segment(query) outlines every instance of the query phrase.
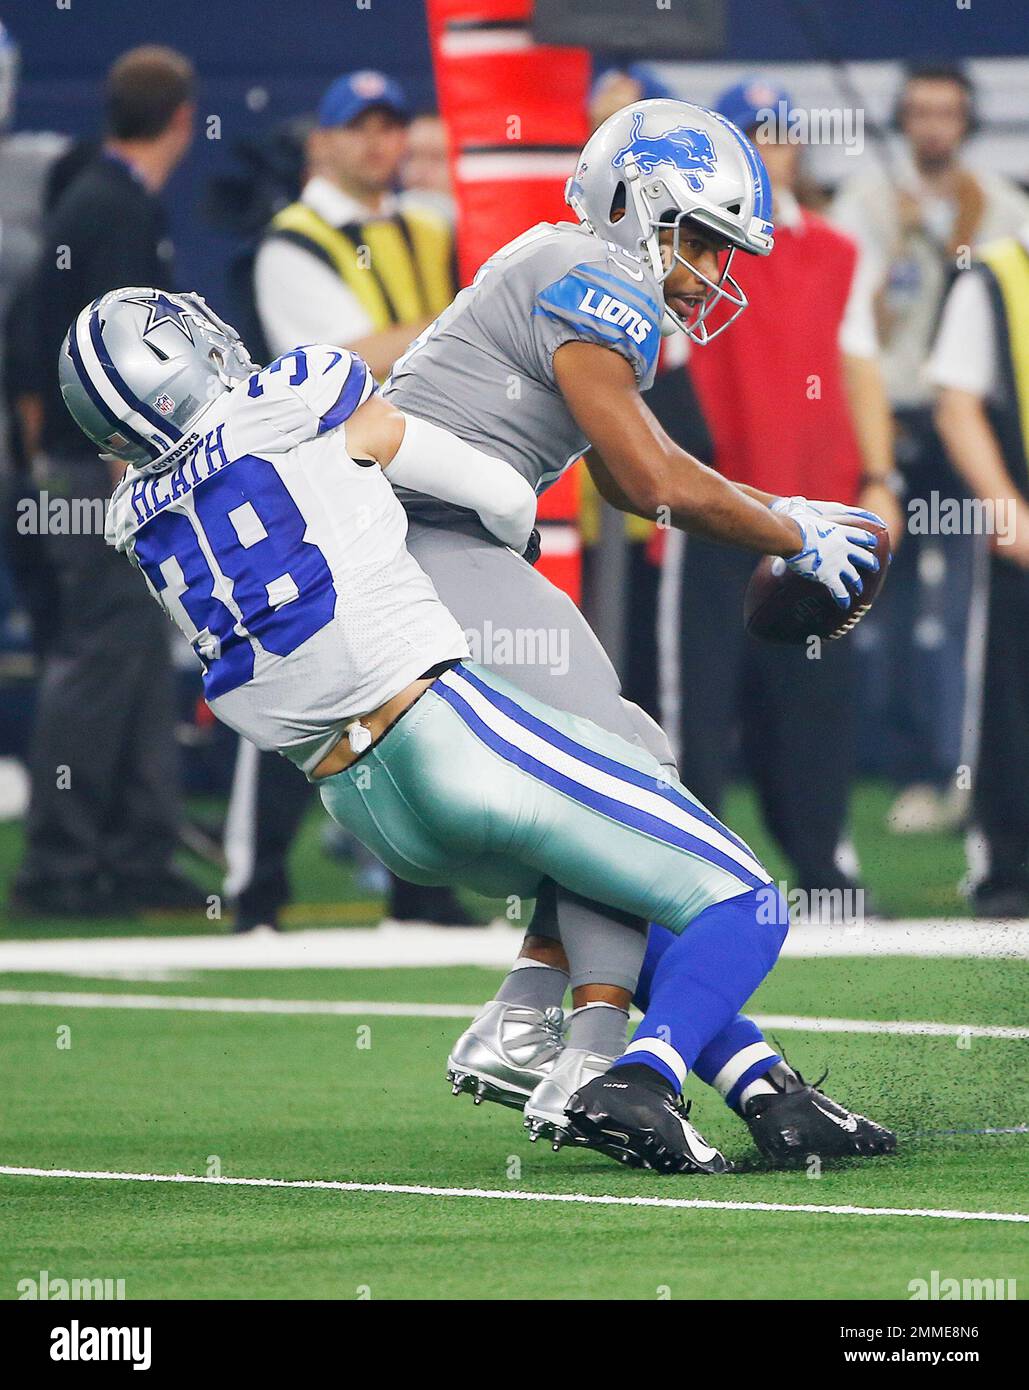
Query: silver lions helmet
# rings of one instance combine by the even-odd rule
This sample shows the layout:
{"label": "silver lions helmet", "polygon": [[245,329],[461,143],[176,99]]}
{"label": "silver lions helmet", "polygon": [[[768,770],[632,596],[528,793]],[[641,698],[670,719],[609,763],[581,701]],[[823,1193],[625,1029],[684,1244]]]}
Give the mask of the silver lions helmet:
{"label": "silver lions helmet", "polygon": [[199,295],[133,287],[111,291],[83,309],[69,329],[60,352],[59,375],[63,398],[76,423],[101,451],[148,473],[166,471],[192,440],[201,417],[218,397],[256,370],[237,332],[213,313]]}
{"label": "silver lions helmet", "polygon": [[[667,278],[678,261],[708,286],[708,297],[688,323],[667,306],[665,314],[696,343],[703,345],[728,327],[747,305],[746,295],[729,273],[735,250],[767,256],[773,248],[772,199],[767,173],[758,151],[737,127],[716,112],[679,100],[663,98],[634,102],[602,123],[584,147],[564,195],[580,221],[596,235],[649,262],[659,282]],[[693,222],[729,243],[729,251],[717,281],[707,278],[679,250],[683,223]],[[723,300],[734,309],[718,327],[707,328],[710,312]],[[663,259],[659,238],[663,228],[673,231],[670,257]]]}

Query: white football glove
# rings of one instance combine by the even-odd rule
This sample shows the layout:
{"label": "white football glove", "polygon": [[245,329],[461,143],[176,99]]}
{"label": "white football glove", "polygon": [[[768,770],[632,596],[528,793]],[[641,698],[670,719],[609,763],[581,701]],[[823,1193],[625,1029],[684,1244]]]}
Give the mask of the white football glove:
{"label": "white football glove", "polygon": [[886,529],[886,523],[882,517],[866,509],[847,505],[837,501],[818,501],[805,499],[792,498],[778,500],[791,502],[800,501],[817,514],[836,523],[846,523],[855,518],[873,522]]}
{"label": "white football glove", "polygon": [[[876,537],[863,528],[847,524],[848,518],[859,516],[879,520],[874,514],[832,503],[810,503],[803,497],[778,498],[770,510],[788,516],[798,524],[802,534],[802,548],[797,554],[785,558],[786,566],[794,572],[824,584],[842,609],[849,610],[853,596],[859,596],[864,588],[859,570],[878,571],[879,562],[875,553]],[[840,509],[841,521],[836,521],[821,511],[822,507]]]}

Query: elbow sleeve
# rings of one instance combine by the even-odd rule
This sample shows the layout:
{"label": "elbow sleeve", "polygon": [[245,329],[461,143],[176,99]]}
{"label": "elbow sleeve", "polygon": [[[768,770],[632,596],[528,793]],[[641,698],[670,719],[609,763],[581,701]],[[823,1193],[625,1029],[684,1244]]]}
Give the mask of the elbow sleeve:
{"label": "elbow sleeve", "polygon": [[504,544],[520,550],[524,548],[535,520],[536,496],[530,484],[508,463],[484,453],[441,427],[405,414],[405,433],[399,449],[385,471],[390,482],[396,486],[422,493],[476,512],[486,529]]}

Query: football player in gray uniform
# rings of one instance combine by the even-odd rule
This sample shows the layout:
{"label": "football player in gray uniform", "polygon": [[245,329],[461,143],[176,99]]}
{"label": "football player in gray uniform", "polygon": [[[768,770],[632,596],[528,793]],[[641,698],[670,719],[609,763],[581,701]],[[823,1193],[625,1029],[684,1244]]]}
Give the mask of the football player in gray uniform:
{"label": "football player in gray uniform", "polygon": [[[860,569],[876,565],[866,550],[840,539],[852,508],[774,496],[734,484],[679,448],[663,431],[641,396],[653,382],[661,334],[681,330],[700,346],[728,327],[748,303],[731,270],[736,253],[768,255],[773,245],[770,190],[761,157],[737,128],[717,114],[678,100],[636,102],[603,122],[583,150],[565,194],[578,223],[538,224],[498,252],[394,367],[384,395],[407,414],[431,421],[510,464],[541,493],[582,455],[601,494],[616,508],[755,551],[782,555],[792,568],[828,584],[844,609],[861,589]],[[676,1096],[689,1069],[717,1088],[768,1156],[883,1152],[893,1146],[892,1135],[844,1111],[805,1083],[743,1015],[722,1019],[683,1057],[653,1025],[637,1034],[611,1088],[603,1074],[623,1049],[630,1000],[713,1017],[702,1002],[718,973],[697,930],[673,938],[660,927],[646,924],[552,885],[541,892],[517,962],[496,995],[452,1050],[448,1074],[455,1090],[523,1107],[529,1133],[585,1139],[634,1125],[636,1087],[659,1087]],[[577,607],[522,558],[494,542],[473,515],[416,494],[401,493],[410,519],[408,546],[460,623],[481,662],[553,707],[587,718],[648,751],[673,775],[672,752],[661,730],[642,710],[622,699],[617,674]],[[570,982],[573,1004],[562,1048],[555,1049],[552,1020]]]}

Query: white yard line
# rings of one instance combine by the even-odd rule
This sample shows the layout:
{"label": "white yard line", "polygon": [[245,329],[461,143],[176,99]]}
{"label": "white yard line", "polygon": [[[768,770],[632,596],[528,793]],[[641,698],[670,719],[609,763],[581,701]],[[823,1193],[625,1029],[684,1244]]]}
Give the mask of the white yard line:
{"label": "white yard line", "polygon": [[[419,1017],[445,1019],[472,1019],[478,1006],[462,1004],[429,1004],[423,1003],[184,996],[157,994],[100,993],[23,990],[0,990],[0,1006],[40,1006],[66,1008],[147,1010],[276,1015]],[[1029,1027],[1018,1027],[897,1020],[893,1021],[842,1019],[831,1017],[756,1014],[752,1016],[761,1029],[831,1033],[885,1034],[1029,1040]]]}
{"label": "white yard line", "polygon": [[486,1200],[567,1203],[589,1205],[755,1212],[798,1213],[841,1216],[912,1217],[948,1220],[1029,1223],[1029,1214],[935,1209],[731,1201],[571,1193],[534,1192],[473,1188],[456,1188],[401,1184],[242,1177],[212,1177],[188,1174],[164,1174],[0,1166],[0,1176],[111,1181],[312,1190]]}
{"label": "white yard line", "polygon": [[111,994],[76,992],[0,990],[0,1005],[36,1005],[69,1008],[160,1010],[195,1012],[290,1015],[421,1017],[447,1019],[470,1019],[477,1013],[478,1006],[459,1004],[437,1004],[218,997],[194,997],[153,994]]}
{"label": "white yard line", "polygon": [[998,1026],[971,1024],[953,1024],[930,1021],[890,1021],[843,1019],[830,1017],[814,1017],[754,1014],[753,1019],[763,1031],[776,1029],[833,1033],[884,1034],[938,1036],[965,1036],[975,1038],[992,1038],[1014,1040],[1029,1040],[1029,1027]]}
{"label": "white yard line", "polygon": [[[521,939],[519,929],[505,924],[460,930],[426,926],[383,925],[375,928],[328,928],[288,932],[232,935],[3,940],[0,944],[0,972],[41,972],[85,974],[95,972],[267,969],[436,967],[475,966],[499,970],[511,964]],[[941,921],[880,922],[859,928],[796,925],[790,929],[783,953],[785,957],[862,956],[978,957],[1029,958],[1029,922]]]}

